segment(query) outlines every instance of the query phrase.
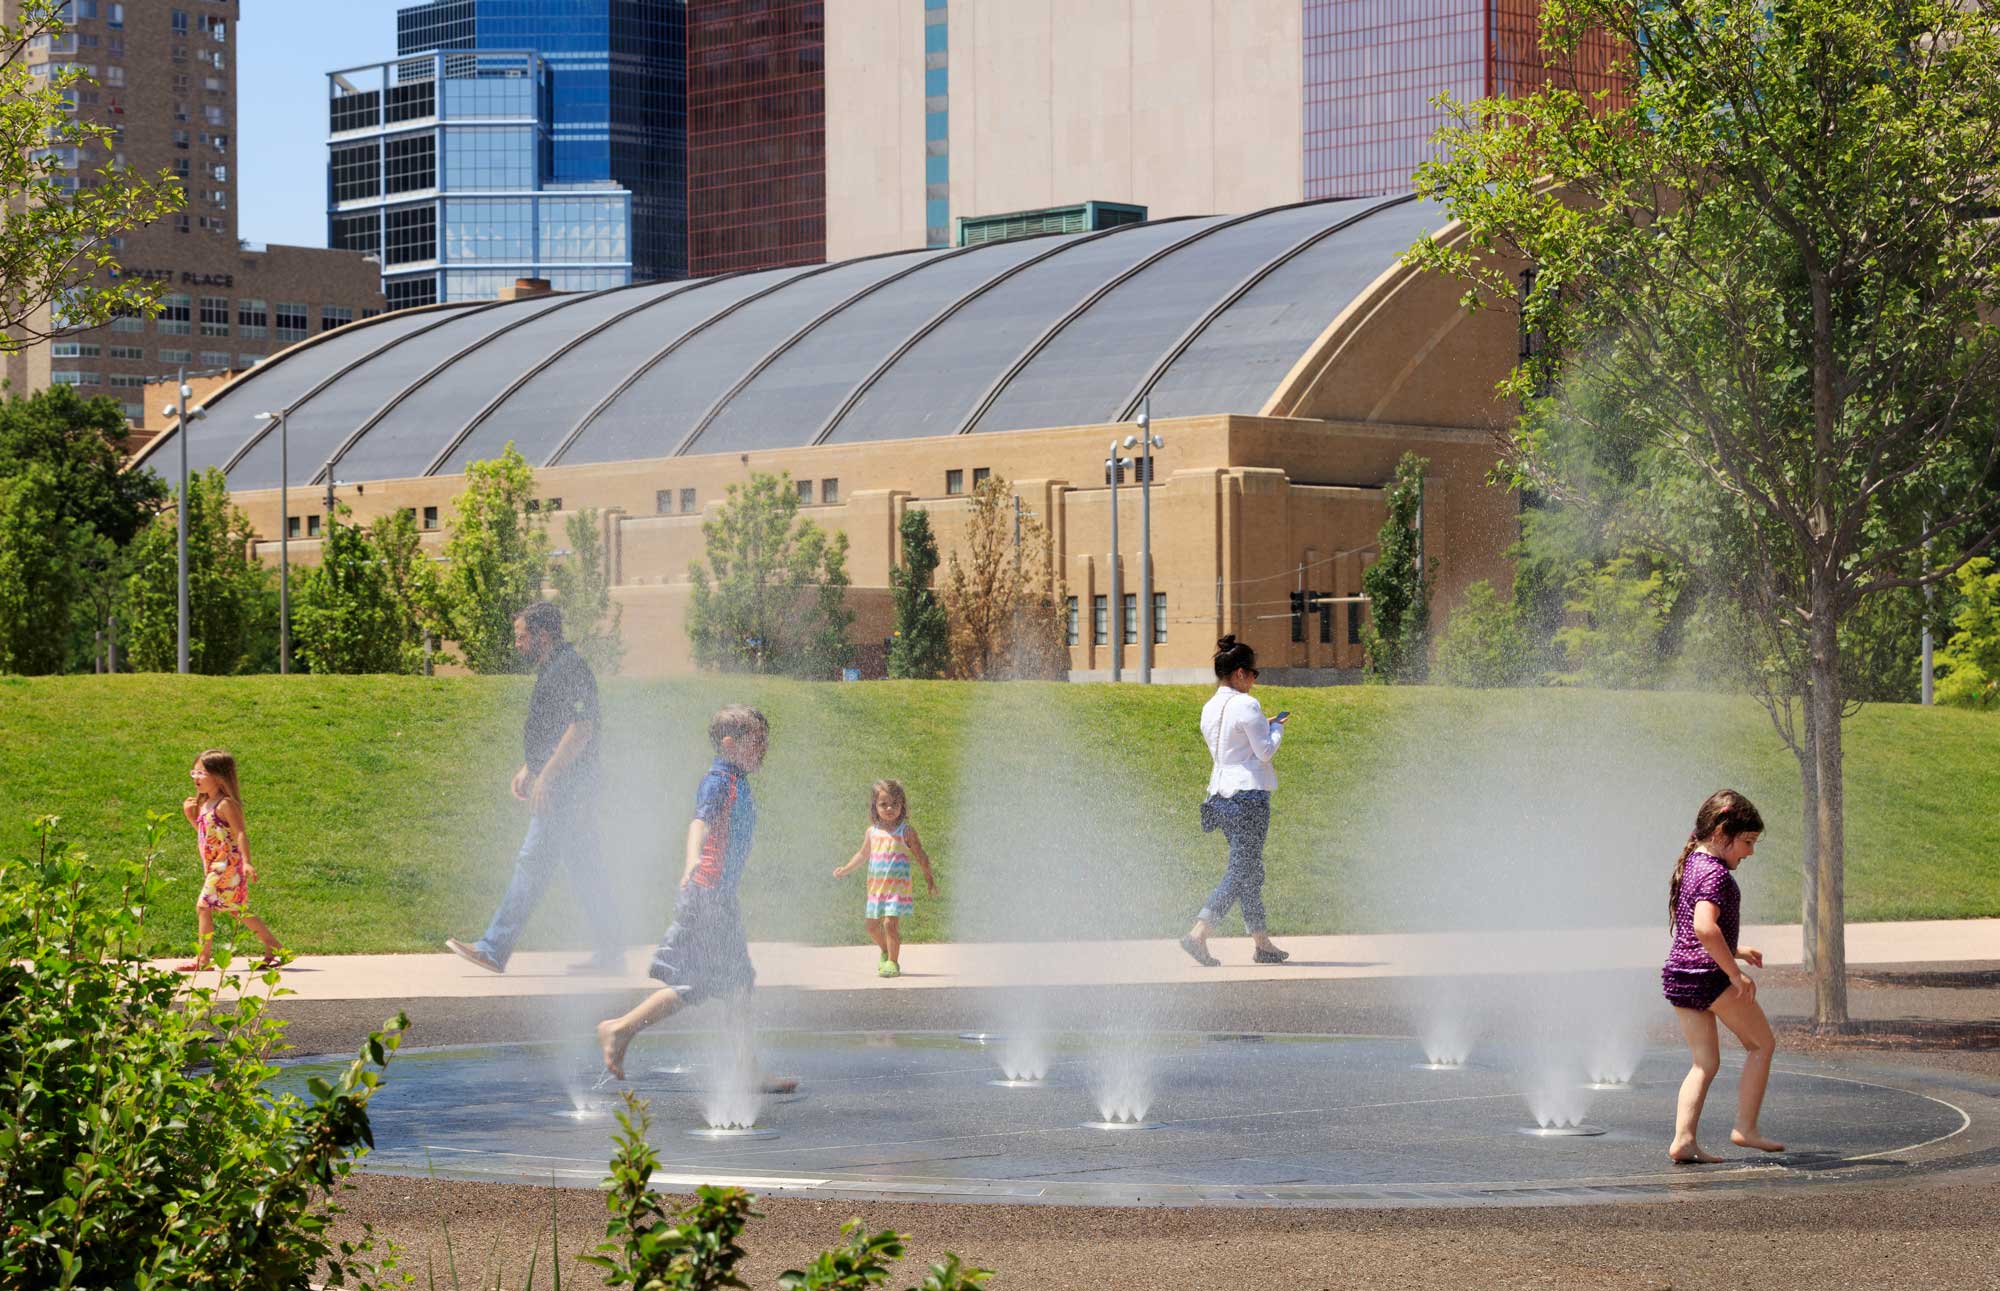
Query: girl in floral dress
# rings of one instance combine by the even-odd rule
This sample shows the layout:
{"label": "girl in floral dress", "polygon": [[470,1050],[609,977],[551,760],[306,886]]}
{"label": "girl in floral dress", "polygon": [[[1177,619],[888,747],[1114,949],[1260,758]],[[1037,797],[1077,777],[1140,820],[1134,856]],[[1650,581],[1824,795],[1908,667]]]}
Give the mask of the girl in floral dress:
{"label": "girl in floral dress", "polygon": [[871,786],[870,821],[858,851],[832,874],[841,879],[859,867],[865,858],[868,866],[865,923],[869,936],[881,952],[877,975],[887,978],[900,976],[900,920],[914,912],[912,860],[922,869],[929,894],[937,892],[932,867],[914,826],[908,820],[905,788],[896,780],[884,779]]}
{"label": "girl in floral dress", "polygon": [[209,749],[198,755],[190,771],[196,793],[183,800],[184,815],[195,829],[204,878],[197,904],[199,948],[195,959],[176,966],[180,972],[194,973],[209,967],[216,911],[237,918],[259,938],[267,951],[258,966],[271,968],[282,962],[282,946],[266,924],[248,909],[249,883],[257,877],[250,858],[236,764],[232,755],[222,749]]}

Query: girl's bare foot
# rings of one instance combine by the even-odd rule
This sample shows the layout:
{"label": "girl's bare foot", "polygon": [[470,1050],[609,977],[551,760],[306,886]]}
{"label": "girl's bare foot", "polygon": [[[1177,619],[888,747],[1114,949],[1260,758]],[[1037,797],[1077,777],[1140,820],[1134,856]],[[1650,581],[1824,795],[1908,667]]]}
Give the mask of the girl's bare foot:
{"label": "girl's bare foot", "polygon": [[631,1038],[620,1029],[616,1020],[606,1020],[598,1023],[596,1027],[604,1068],[615,1078],[624,1080],[623,1059]]}
{"label": "girl's bare foot", "polygon": [[1754,1131],[1747,1132],[1739,1129],[1732,1131],[1730,1136],[1731,1142],[1738,1146],[1772,1153],[1784,1151],[1783,1144],[1762,1136]]}
{"label": "girl's bare foot", "polygon": [[1683,1142],[1677,1141],[1670,1146],[1669,1154],[1670,1160],[1677,1164],[1721,1163],[1724,1159],[1701,1149],[1695,1141],[1689,1140]]}

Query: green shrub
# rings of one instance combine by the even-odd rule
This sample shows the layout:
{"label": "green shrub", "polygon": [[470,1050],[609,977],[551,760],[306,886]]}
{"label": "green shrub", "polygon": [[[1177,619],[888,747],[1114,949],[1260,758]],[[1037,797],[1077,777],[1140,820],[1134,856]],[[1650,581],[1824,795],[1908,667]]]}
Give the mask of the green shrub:
{"label": "green shrub", "polygon": [[[649,1105],[627,1091],[607,1184],[607,1239],[594,1254],[580,1257],[604,1271],[606,1285],[648,1291],[697,1291],[746,1286],[735,1273],[746,1252],[739,1241],[748,1220],[756,1216],[753,1197],[739,1188],[701,1187],[693,1200],[674,1210],[649,1185],[660,1159],[647,1140],[651,1122]],[[783,1272],[778,1285],[788,1291],[858,1291],[887,1283],[890,1263],[902,1257],[906,1238],[890,1229],[869,1236],[856,1219],[843,1226],[844,1244],[817,1257],[806,1269]],[[946,1255],[913,1291],[976,1291],[985,1286],[990,1271],[964,1267],[955,1255]]]}
{"label": "green shrub", "polygon": [[33,853],[0,863],[0,1222],[0,1285],[12,1287],[293,1288],[314,1284],[368,1287],[394,1263],[374,1260],[369,1236],[358,1243],[333,1240],[334,1194],[372,1137],[365,1107],[407,1022],[400,1015],[368,1040],[360,1056],[337,1081],[313,1080],[313,1102],[267,1092],[283,1029],[265,1010],[278,975],[266,972],[262,999],[229,974],[227,950],[218,954],[222,985],[186,991],[183,979],[147,965],[145,917],[163,817],[155,816],[141,862],[128,866],[117,906],[94,898],[83,880],[90,859],[56,840],[54,817],[39,820]]}
{"label": "green shrub", "polygon": [[1463,601],[1451,616],[1437,647],[1435,666],[1438,680],[1449,685],[1478,688],[1517,686],[1528,683],[1537,672],[1535,654],[1521,623],[1519,610],[1513,601],[1501,599],[1488,579],[1470,584]]}
{"label": "green shrub", "polygon": [[1969,562],[1956,574],[1956,586],[1962,602],[1953,619],[1954,630],[1947,645],[1937,654],[1938,679],[1935,698],[1941,703],[1977,709],[2000,708],[2000,573],[1990,558],[1980,557]]}

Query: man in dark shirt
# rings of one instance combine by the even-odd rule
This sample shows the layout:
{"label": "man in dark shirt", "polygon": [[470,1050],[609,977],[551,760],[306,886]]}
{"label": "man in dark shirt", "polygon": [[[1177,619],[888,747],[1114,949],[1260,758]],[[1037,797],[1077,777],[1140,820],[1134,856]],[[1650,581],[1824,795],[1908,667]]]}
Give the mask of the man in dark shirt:
{"label": "man in dark shirt", "polygon": [[583,972],[611,972],[620,965],[613,908],[599,864],[596,809],[599,707],[595,679],[588,665],[563,637],[561,612],[554,604],[538,601],[514,619],[516,648],[538,668],[523,732],[524,761],[512,779],[512,796],[530,804],[531,818],[508,889],[485,934],[474,944],[448,938],[447,947],[473,964],[496,973],[504,972],[520,933],[551,879],[559,860],[568,866],[573,890],[593,931],[597,954],[572,969]]}

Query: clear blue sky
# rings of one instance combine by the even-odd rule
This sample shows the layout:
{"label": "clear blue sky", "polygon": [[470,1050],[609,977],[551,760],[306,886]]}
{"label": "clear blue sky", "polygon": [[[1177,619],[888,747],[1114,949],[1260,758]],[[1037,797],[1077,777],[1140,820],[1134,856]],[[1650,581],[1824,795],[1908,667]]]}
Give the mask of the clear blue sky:
{"label": "clear blue sky", "polygon": [[319,247],[325,245],[326,120],[324,75],[328,71],[395,57],[395,11],[412,0],[331,0],[306,4],[302,0],[245,0],[236,42],[238,94],[239,233],[252,241]]}

